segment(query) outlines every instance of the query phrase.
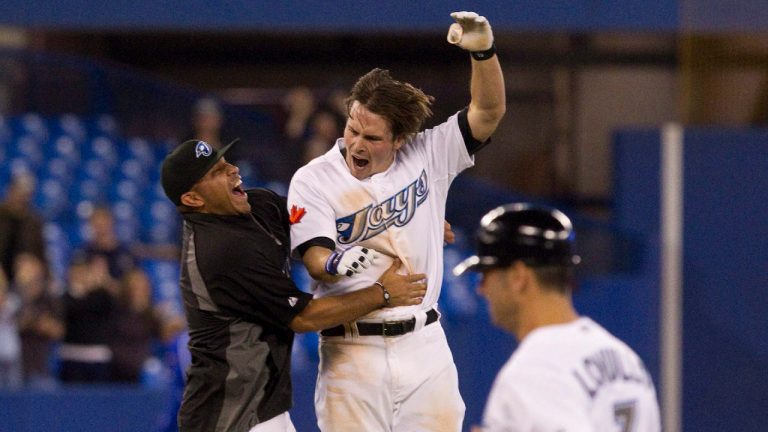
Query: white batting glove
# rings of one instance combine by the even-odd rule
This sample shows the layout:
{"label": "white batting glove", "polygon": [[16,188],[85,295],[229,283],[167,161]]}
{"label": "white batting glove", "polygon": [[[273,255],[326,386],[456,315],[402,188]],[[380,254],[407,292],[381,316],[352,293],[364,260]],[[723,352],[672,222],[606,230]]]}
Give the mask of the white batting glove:
{"label": "white batting glove", "polygon": [[486,18],[474,12],[461,11],[449,14],[456,22],[449,27],[447,38],[448,42],[471,52],[485,51],[491,48],[494,40],[491,27]]}
{"label": "white batting glove", "polygon": [[355,246],[340,252],[334,251],[328,258],[325,264],[325,271],[331,275],[341,274],[350,277],[363,272],[370,267],[373,262],[378,256],[378,252],[371,249],[359,246]]}

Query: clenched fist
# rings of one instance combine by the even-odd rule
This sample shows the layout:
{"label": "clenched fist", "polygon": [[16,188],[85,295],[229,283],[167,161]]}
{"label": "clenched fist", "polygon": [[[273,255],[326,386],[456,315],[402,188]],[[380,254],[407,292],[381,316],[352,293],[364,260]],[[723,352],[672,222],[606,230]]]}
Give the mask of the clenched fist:
{"label": "clenched fist", "polygon": [[471,52],[485,51],[491,48],[494,40],[491,27],[486,18],[474,12],[461,11],[451,13],[451,16],[456,22],[450,26],[447,37],[448,42]]}

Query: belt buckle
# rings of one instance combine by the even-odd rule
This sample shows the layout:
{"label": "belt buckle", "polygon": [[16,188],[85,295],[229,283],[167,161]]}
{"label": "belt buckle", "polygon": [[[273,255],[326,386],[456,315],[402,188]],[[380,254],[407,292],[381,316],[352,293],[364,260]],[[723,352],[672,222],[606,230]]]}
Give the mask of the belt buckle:
{"label": "belt buckle", "polygon": [[405,334],[405,321],[384,321],[382,324],[382,336],[387,337],[392,337],[399,336]]}

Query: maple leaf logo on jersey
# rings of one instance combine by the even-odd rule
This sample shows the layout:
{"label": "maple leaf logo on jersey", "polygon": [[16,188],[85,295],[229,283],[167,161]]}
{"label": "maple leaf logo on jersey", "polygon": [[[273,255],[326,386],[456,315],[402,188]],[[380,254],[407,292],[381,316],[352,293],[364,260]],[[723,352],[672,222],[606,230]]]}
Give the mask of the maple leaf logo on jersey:
{"label": "maple leaf logo on jersey", "polygon": [[293,205],[290,210],[289,219],[290,224],[292,225],[298,223],[300,223],[301,218],[302,219],[306,212],[305,208],[302,207],[300,208],[295,205]]}

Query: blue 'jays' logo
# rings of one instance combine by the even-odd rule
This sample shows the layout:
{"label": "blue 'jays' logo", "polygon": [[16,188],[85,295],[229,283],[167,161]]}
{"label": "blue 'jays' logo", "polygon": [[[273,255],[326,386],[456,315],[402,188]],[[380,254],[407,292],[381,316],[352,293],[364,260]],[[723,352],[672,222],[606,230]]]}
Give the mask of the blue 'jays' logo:
{"label": "blue 'jays' logo", "polygon": [[412,219],[418,206],[425,201],[428,195],[428,178],[424,169],[418,179],[405,188],[375,207],[372,204],[352,214],[336,220],[339,244],[348,244],[362,241],[375,236],[392,226],[404,226]]}
{"label": "blue 'jays' logo", "polygon": [[198,141],[195,147],[196,158],[199,158],[201,155],[207,157],[211,155],[212,153],[212,149],[209,144],[203,141]]}

